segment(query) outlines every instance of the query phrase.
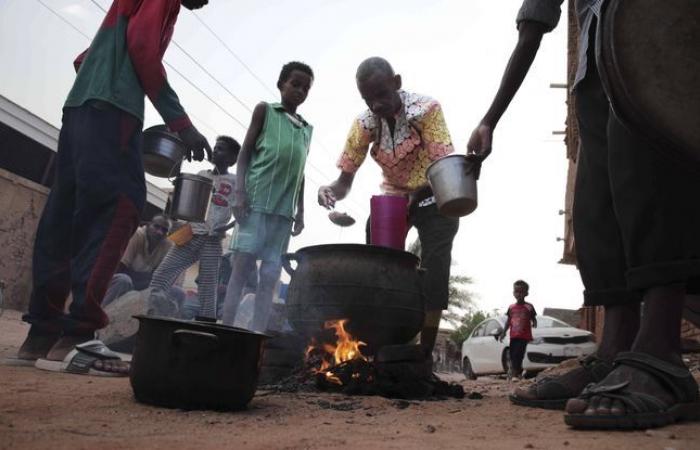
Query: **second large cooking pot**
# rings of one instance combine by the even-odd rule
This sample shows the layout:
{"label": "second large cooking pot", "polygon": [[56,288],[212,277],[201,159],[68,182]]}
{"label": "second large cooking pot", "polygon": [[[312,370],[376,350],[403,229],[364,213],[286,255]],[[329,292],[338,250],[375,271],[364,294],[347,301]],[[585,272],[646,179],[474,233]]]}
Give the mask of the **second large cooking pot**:
{"label": "second large cooking pot", "polygon": [[130,379],[135,398],[140,402],[162,406],[190,409],[204,409],[231,410],[244,408],[251,401],[256,389],[265,335],[227,326],[207,323],[138,315],[139,325],[131,366]]}
{"label": "second large cooking pot", "polygon": [[[372,353],[384,345],[403,344],[413,339],[422,328],[425,314],[421,271],[419,267],[419,258],[408,252],[377,246],[353,244],[333,244],[306,247],[283,257],[284,268],[292,275],[287,295],[288,318],[294,329],[309,336],[317,334],[327,320],[348,319],[347,329],[356,338],[367,344],[367,352]],[[296,260],[296,269],[292,266]]]}

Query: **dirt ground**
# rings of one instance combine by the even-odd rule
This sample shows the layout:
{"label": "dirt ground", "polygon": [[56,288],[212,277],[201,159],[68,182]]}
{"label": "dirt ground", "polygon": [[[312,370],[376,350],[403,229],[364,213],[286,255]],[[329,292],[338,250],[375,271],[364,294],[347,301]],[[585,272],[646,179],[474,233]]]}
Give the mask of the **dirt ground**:
{"label": "dirt ground", "polygon": [[[421,402],[405,402],[374,397],[350,397],[328,394],[284,394],[259,391],[246,411],[231,413],[161,409],[134,402],[127,378],[114,379],[44,372],[30,367],[14,367],[0,364],[0,449],[45,448],[57,449],[186,448],[208,449],[231,448],[292,449],[341,448],[399,448],[403,450],[423,448],[548,449],[700,449],[700,423],[676,425],[659,430],[634,432],[584,432],[571,430],[564,424],[561,412],[530,409],[511,405],[506,397],[511,387],[506,381],[490,377],[468,382],[459,374],[440,374],[444,378],[462,383],[467,391],[483,393],[483,399],[471,399]],[[13,355],[28,329],[16,311],[5,311],[0,320],[0,358]]]}

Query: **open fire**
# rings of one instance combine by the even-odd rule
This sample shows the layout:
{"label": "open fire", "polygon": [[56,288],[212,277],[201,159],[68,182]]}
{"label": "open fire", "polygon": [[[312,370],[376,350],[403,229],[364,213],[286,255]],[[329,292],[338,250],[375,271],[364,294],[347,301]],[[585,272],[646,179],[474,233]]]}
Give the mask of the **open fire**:
{"label": "open fire", "polygon": [[337,340],[333,343],[318,343],[314,337],[305,352],[307,366],[317,377],[317,381],[322,384],[329,383],[341,386],[347,385],[352,381],[372,382],[373,376],[369,359],[363,354],[360,348],[367,345],[363,342],[356,339],[345,329],[348,319],[325,321],[324,330],[333,330]]}
{"label": "open fire", "polygon": [[305,353],[306,376],[312,375],[316,389],[340,392],[351,395],[380,395],[391,398],[416,399],[426,398],[463,397],[464,392],[461,386],[448,384],[433,375],[430,360],[425,353],[422,346],[409,344],[386,346],[378,349],[376,356],[364,355],[361,348],[367,345],[347,332],[348,319],[326,321],[323,331],[312,340]]}

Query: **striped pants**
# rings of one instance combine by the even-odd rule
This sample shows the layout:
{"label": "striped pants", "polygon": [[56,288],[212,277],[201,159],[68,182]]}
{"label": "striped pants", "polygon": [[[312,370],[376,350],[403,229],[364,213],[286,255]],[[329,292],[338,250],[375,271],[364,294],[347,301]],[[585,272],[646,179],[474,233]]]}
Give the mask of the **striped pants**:
{"label": "striped pants", "polygon": [[211,318],[216,318],[217,304],[216,294],[220,261],[222,254],[221,240],[220,236],[196,235],[185,245],[172,247],[154,273],[150,284],[151,292],[151,299],[166,297],[168,291],[183,271],[199,261],[199,273],[197,279],[200,307],[199,316]]}

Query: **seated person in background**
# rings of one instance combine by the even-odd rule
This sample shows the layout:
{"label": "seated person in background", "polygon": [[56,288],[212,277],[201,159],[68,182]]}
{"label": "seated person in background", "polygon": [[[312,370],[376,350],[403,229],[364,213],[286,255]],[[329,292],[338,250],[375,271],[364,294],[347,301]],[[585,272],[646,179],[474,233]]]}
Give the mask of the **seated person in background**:
{"label": "seated person in background", "polygon": [[149,285],[154,272],[172,246],[171,242],[165,238],[169,231],[171,226],[170,220],[162,214],[158,214],[147,224],[138,228],[129,241],[116,271],[111,280],[106,293],[102,301],[102,307],[106,306],[129,291],[146,289]]}

